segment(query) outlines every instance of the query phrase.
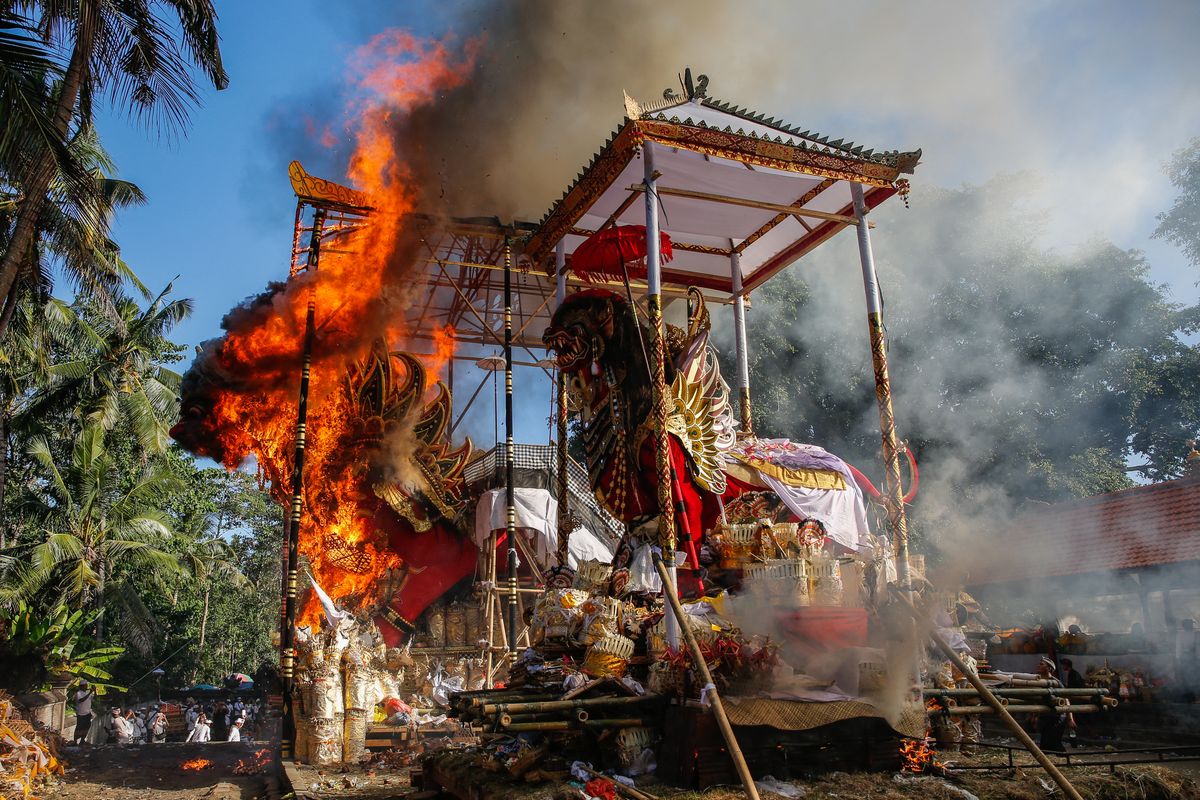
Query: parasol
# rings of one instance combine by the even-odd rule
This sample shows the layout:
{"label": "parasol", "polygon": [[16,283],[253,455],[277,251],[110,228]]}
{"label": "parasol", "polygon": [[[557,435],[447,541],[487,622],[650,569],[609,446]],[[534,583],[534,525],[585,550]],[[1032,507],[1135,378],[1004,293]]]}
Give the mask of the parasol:
{"label": "parasol", "polygon": [[[646,254],[646,229],[644,225],[624,225],[605,228],[593,234],[576,248],[571,259],[571,270],[582,279],[589,282],[598,282],[623,280],[627,282],[631,278],[645,278],[647,273],[644,261]],[[672,243],[668,233],[660,233],[660,259],[663,264],[669,262],[673,256]]]}

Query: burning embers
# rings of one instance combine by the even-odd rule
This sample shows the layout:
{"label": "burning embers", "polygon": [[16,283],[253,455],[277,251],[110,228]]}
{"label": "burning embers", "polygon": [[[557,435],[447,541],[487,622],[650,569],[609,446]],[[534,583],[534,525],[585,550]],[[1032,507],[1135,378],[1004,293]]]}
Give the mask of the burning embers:
{"label": "burning embers", "polygon": [[900,753],[902,760],[901,771],[912,773],[924,773],[929,772],[941,774],[944,770],[944,764],[936,759],[937,752],[927,744],[927,740],[905,739],[900,748]]}
{"label": "burning embers", "polygon": [[269,748],[261,748],[254,753],[249,759],[239,759],[237,764],[233,769],[233,773],[237,775],[257,775],[264,771],[270,762],[271,758],[271,752]]}
{"label": "burning embers", "polygon": [[180,770],[191,772],[198,772],[210,769],[214,767],[214,761],[204,758],[193,758],[183,761],[180,765]]}

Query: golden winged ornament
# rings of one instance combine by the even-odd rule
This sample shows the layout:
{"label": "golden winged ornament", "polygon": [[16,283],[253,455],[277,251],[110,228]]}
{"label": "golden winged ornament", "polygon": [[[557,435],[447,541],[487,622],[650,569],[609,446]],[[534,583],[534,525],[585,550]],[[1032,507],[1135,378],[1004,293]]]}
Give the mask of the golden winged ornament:
{"label": "golden winged ornament", "polygon": [[667,421],[667,430],[677,436],[692,461],[695,481],[704,489],[722,495],[726,489],[723,453],[731,449],[737,442],[728,386],[722,378],[715,352],[708,344],[708,331],[697,331],[691,338],[689,345],[676,361],[677,370],[671,387],[672,408]]}

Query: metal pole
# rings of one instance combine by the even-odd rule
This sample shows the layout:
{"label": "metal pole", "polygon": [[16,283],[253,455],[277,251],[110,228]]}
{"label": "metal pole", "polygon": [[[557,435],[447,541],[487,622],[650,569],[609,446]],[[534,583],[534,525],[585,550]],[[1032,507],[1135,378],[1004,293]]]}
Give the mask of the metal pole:
{"label": "metal pole", "polygon": [[[569,539],[573,526],[570,514],[568,476],[569,463],[568,450],[568,411],[565,373],[559,368],[556,384],[557,455],[556,474],[557,500],[557,546],[556,559],[560,567],[568,567],[569,555]],[[558,241],[555,249],[556,307],[561,307],[566,296],[565,251],[565,239]]]}
{"label": "metal pole", "polygon": [[[292,480],[292,499],[287,531],[287,559],[285,617],[281,638],[281,671],[284,706],[281,743],[281,757],[291,758],[295,732],[295,714],[292,701],[295,653],[294,646],[294,631],[297,610],[298,544],[303,505],[304,477],[303,473],[305,452],[308,399],[315,332],[315,295],[310,287],[306,313],[295,437],[295,451]],[[305,272],[314,272],[318,269],[322,236],[326,212],[318,207],[315,212]]]}
{"label": "metal pole", "polygon": [[740,267],[740,253],[734,251],[730,256],[731,281],[734,300],[735,355],[737,366],[737,378],[741,417],[741,433],[746,436],[753,436],[753,430],[750,395],[750,383],[748,359],[748,350],[745,319],[745,303],[743,293],[742,275]]}
{"label": "metal pole", "polygon": [[506,236],[504,242],[504,281],[505,329],[504,334],[506,459],[505,464],[507,553],[508,641],[510,656],[515,660],[517,649],[518,593],[517,589],[518,575],[517,535],[515,510],[514,483],[515,456],[513,398],[512,347],[512,291],[511,287],[512,257],[511,239]]}
{"label": "metal pole", "polygon": [[[652,423],[654,432],[657,497],[659,509],[659,540],[668,565],[666,572],[668,577],[663,586],[664,595],[676,593],[676,574],[675,559],[676,539],[667,425],[668,410],[667,403],[665,337],[661,300],[660,234],[653,143],[645,140],[643,148],[645,198],[647,290],[648,315],[651,331],[651,374],[653,385],[653,400]],[[668,604],[666,611],[666,640],[671,647],[677,648],[679,641],[679,620],[675,617],[674,606]]]}
{"label": "metal pole", "polygon": [[901,481],[900,450],[895,428],[883,317],[883,309],[866,216],[867,212],[861,183],[850,183],[855,216],[858,220],[857,236],[866,297],[868,326],[881,428],[882,451],[886,472],[886,490],[889,532],[897,555],[897,564],[901,587],[911,588],[907,525]]}

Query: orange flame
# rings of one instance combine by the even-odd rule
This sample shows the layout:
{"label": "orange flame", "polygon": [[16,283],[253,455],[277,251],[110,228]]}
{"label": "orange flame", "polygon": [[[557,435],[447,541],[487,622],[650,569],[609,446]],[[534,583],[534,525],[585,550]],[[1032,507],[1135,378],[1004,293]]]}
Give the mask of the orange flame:
{"label": "orange flame", "polygon": [[903,759],[901,767],[903,772],[920,773],[928,771],[936,771],[944,769],[944,764],[936,760],[936,752],[925,740],[909,739],[903,742],[899,751]]}
{"label": "orange flame", "polygon": [[[333,598],[358,609],[373,601],[376,581],[400,560],[387,552],[359,510],[367,491],[368,454],[345,446],[351,410],[340,386],[348,364],[364,356],[378,337],[400,348],[414,331],[405,331],[402,321],[418,279],[416,255],[404,236],[419,195],[407,158],[395,133],[397,120],[464,82],[473,65],[475,47],[469,44],[460,58],[445,41],[426,41],[400,31],[384,31],[355,53],[351,60],[354,99],[348,106],[347,130],[355,148],[345,171],[349,182],[366,195],[373,210],[367,223],[353,227],[331,220],[326,229],[318,270],[295,276],[262,307],[248,309],[241,319],[230,323],[220,354],[220,371],[238,377],[238,389],[219,391],[212,413],[214,433],[227,469],[252,456],[279,503],[290,504],[300,364],[308,304],[314,304],[316,332],[311,376],[305,458],[305,496],[299,546],[320,586]],[[430,372],[442,369],[454,352],[454,330],[447,328],[431,331],[436,352],[425,362]],[[329,543],[339,541],[354,547],[360,562],[354,570],[330,555]],[[301,616],[301,625],[314,623],[320,608],[312,601]],[[334,141],[327,127],[321,139]]]}
{"label": "orange flame", "polygon": [[181,769],[187,771],[199,771],[212,768],[214,764],[211,760],[203,758],[194,758],[183,761],[180,766]]}

